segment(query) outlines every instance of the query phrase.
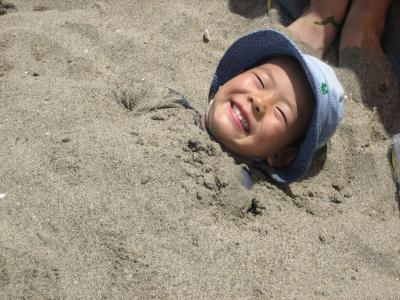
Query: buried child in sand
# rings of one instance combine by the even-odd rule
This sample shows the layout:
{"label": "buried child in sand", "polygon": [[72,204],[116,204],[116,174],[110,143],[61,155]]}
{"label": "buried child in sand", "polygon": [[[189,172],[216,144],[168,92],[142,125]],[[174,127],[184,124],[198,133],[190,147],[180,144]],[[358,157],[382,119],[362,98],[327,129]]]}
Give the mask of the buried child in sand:
{"label": "buried child in sand", "polygon": [[210,133],[229,150],[243,157],[254,159],[266,164],[270,176],[279,183],[287,184],[301,179],[306,173],[317,150],[326,144],[335,131],[343,116],[343,104],[344,91],[332,68],[315,57],[302,53],[291,40],[281,33],[273,30],[262,30],[241,37],[228,49],[220,61],[211,85],[209,97],[210,101],[206,116],[206,125]]}

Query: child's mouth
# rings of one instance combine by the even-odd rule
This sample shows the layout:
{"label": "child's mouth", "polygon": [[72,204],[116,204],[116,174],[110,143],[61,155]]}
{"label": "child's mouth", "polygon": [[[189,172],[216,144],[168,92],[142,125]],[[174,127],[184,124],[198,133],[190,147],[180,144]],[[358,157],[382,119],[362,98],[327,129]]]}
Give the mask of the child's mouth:
{"label": "child's mouth", "polygon": [[233,102],[231,102],[231,107],[233,112],[237,118],[240,122],[243,128],[246,133],[249,133],[250,130],[249,123],[245,115],[239,106]]}

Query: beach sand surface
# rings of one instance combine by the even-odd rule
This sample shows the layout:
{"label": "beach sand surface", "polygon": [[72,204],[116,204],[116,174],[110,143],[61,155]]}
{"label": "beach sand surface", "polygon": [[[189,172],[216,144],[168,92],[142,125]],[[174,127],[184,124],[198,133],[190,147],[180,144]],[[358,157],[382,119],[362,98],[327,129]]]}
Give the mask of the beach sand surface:
{"label": "beach sand surface", "polygon": [[[116,0],[9,0],[0,2],[0,106],[0,299],[256,299],[398,299],[400,294],[400,231],[399,204],[387,156],[392,134],[400,131],[398,114],[400,105],[399,86],[385,58],[351,50],[343,55],[337,73],[346,90],[346,110],[344,120],[324,151],[320,153],[310,174],[305,180],[286,187],[277,186],[254,167],[249,167],[255,187],[248,191],[240,182],[240,175],[246,164],[228,153],[195,123],[196,113],[177,104],[181,92],[200,113],[206,110],[209,84],[219,59],[230,44],[242,34],[262,28],[286,29],[280,24],[279,12],[275,7],[267,15],[263,10],[254,18],[236,11],[228,1],[214,0],[144,1]],[[209,32],[210,42],[202,41],[205,29]]]}

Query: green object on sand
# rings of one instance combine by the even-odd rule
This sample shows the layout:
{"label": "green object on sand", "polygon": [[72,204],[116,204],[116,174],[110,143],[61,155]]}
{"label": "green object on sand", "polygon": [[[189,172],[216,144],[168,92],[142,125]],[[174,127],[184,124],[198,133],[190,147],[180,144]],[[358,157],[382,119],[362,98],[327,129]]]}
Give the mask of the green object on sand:
{"label": "green object on sand", "polygon": [[400,133],[393,136],[393,148],[392,148],[390,153],[389,154],[389,158],[396,183],[398,195],[400,198]]}
{"label": "green object on sand", "polygon": [[340,22],[339,24],[333,16],[330,16],[323,20],[319,21],[315,21],[314,24],[320,25],[324,26],[330,23],[335,26],[340,27],[341,25],[341,24]]}

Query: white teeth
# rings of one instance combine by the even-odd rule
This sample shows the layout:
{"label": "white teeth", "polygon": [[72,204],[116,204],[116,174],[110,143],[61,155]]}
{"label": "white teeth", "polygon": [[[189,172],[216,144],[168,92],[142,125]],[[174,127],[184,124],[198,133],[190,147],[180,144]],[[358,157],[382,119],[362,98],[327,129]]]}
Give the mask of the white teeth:
{"label": "white teeth", "polygon": [[249,130],[249,126],[247,121],[242,114],[238,107],[235,104],[232,106],[233,110],[242,124],[245,130],[247,131]]}

